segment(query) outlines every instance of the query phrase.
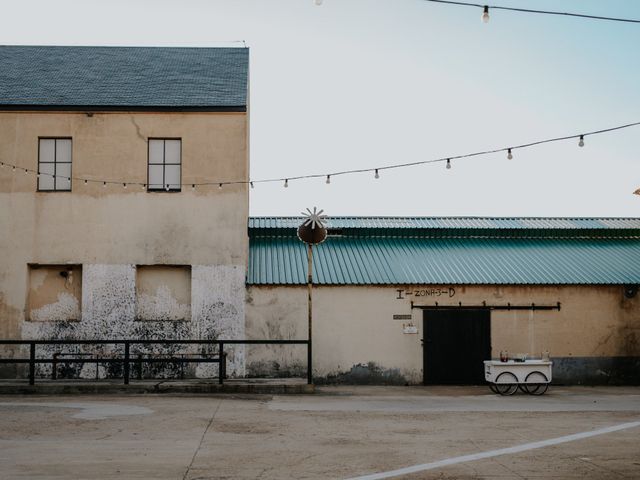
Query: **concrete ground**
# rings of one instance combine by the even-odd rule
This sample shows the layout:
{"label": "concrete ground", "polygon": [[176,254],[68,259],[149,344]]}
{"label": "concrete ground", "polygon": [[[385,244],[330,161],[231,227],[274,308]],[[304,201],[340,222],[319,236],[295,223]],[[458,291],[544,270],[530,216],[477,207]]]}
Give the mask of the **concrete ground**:
{"label": "concrete ground", "polygon": [[579,479],[640,479],[640,387],[553,388],[541,398],[520,394],[510,397],[493,396],[486,387],[321,387],[315,395],[265,396],[126,395],[80,396],[0,396],[0,479],[63,479],[353,479],[398,478],[411,479]]}

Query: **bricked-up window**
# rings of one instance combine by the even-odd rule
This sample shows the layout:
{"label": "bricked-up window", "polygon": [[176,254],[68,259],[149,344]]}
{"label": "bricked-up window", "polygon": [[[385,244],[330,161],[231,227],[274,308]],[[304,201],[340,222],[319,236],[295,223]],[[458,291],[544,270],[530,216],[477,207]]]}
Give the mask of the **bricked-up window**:
{"label": "bricked-up window", "polygon": [[148,191],[180,191],[181,187],[181,139],[149,139],[148,148]]}
{"label": "bricked-up window", "polygon": [[38,191],[71,191],[72,161],[72,140],[69,138],[39,138],[39,145],[38,170]]}

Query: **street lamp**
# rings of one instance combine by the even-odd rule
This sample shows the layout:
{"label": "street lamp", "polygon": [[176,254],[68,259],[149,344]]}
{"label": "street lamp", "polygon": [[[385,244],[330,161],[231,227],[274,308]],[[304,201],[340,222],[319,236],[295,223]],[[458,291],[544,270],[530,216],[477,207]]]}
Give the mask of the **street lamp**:
{"label": "street lamp", "polygon": [[315,206],[313,212],[307,208],[307,213],[303,212],[304,220],[297,230],[298,238],[307,245],[308,268],[307,273],[308,307],[308,346],[307,351],[308,357],[307,362],[308,368],[307,375],[309,384],[313,384],[312,369],[312,288],[313,278],[312,274],[313,266],[313,246],[321,243],[327,238],[327,231],[324,224],[326,216],[322,215],[323,210],[318,211]]}

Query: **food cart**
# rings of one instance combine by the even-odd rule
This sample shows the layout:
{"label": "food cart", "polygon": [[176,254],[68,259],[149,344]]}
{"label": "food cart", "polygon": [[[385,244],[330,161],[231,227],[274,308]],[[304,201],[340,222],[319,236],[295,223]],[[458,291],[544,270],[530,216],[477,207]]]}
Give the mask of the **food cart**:
{"label": "food cart", "polygon": [[485,371],[485,378],[493,392],[503,395],[513,395],[518,389],[529,394],[536,395],[541,395],[546,392],[552,379],[552,362],[547,360],[530,360],[520,361],[510,360],[506,361],[494,360],[484,361]]}

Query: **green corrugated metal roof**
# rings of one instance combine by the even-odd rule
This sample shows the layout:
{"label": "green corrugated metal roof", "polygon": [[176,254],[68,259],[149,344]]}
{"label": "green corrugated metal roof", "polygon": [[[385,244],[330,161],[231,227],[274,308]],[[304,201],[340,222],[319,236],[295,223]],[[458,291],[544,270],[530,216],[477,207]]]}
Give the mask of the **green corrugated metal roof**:
{"label": "green corrugated metal roof", "polygon": [[[330,218],[330,228],[352,228],[356,225],[363,225],[357,232],[331,236],[314,250],[314,283],[332,285],[435,284],[640,284],[640,219],[535,219],[530,229],[540,229],[542,225],[550,225],[553,235],[539,237],[523,235],[523,219],[483,219],[497,226],[488,229],[504,229],[501,236],[475,235],[473,228],[487,231],[487,223],[478,218],[477,224],[458,217],[450,222],[451,227],[436,226],[445,231],[444,235],[432,236],[424,225],[434,219],[346,218]],[[306,248],[295,236],[295,227],[301,223],[301,218],[254,219],[250,220],[250,254],[247,284],[306,284]],[[415,228],[418,234],[401,236],[379,234],[382,230],[389,232],[389,223],[398,224],[400,229]],[[616,236],[588,236],[584,232],[594,229],[617,230]]]}

